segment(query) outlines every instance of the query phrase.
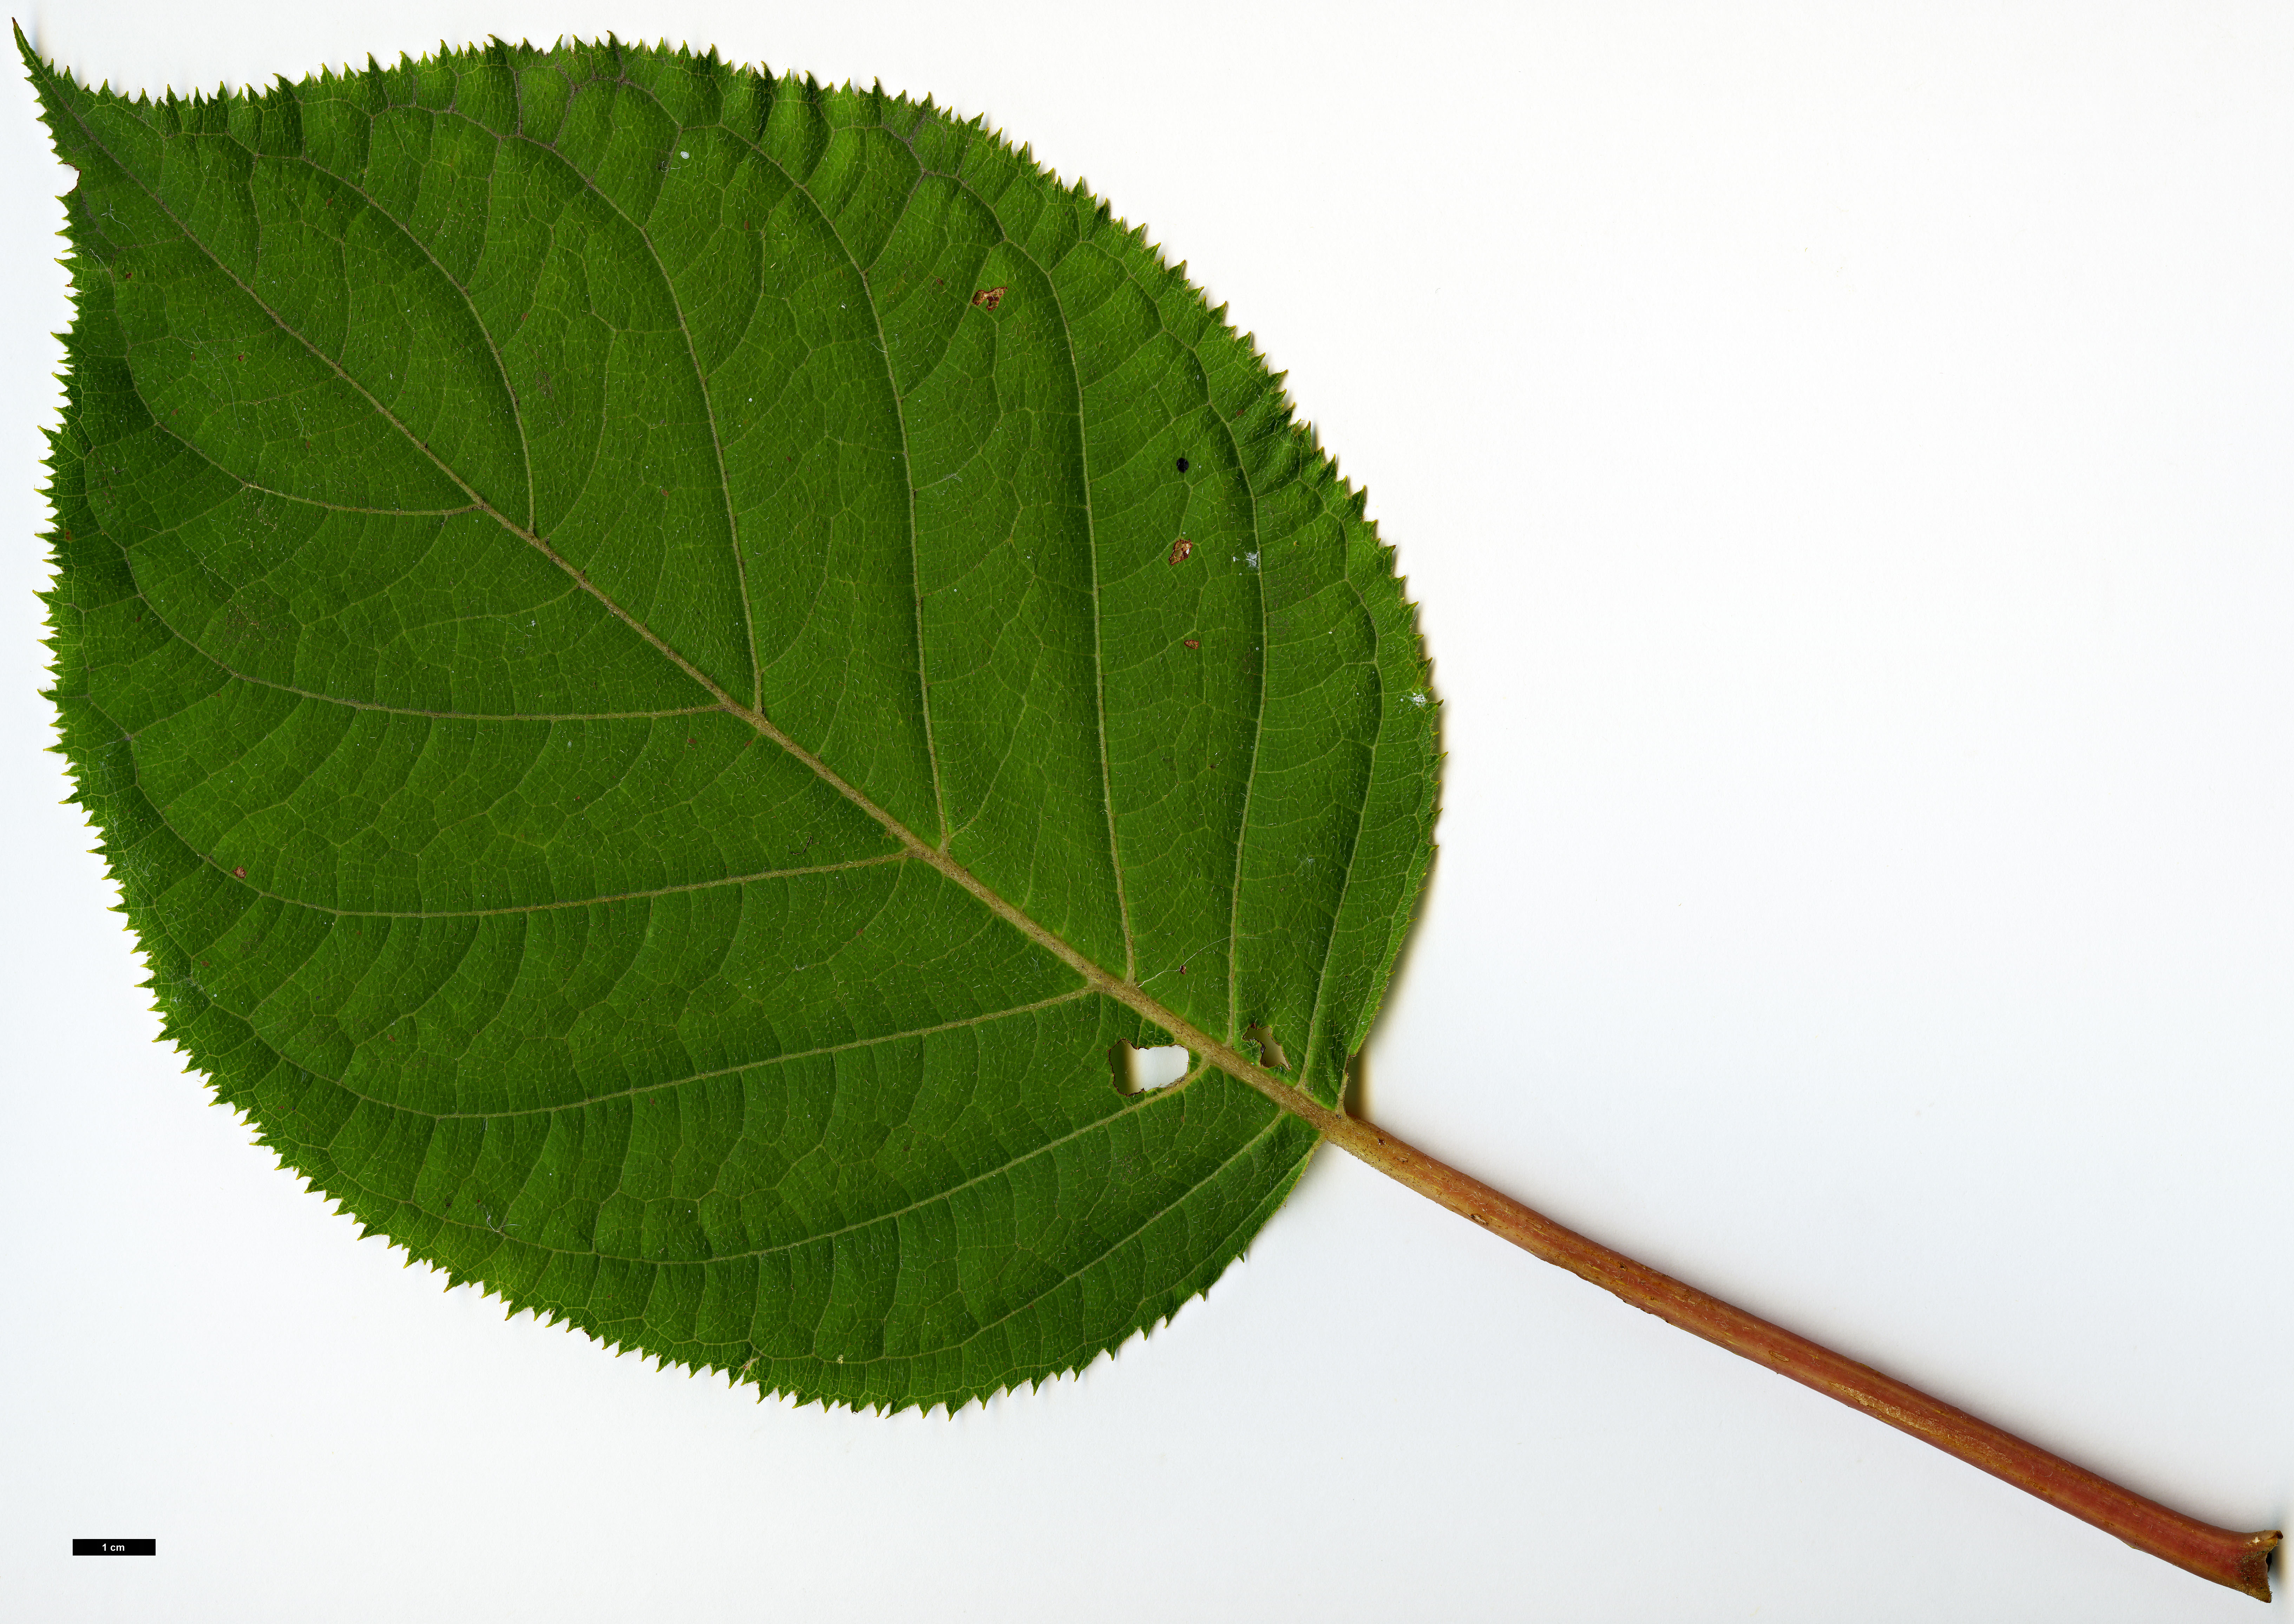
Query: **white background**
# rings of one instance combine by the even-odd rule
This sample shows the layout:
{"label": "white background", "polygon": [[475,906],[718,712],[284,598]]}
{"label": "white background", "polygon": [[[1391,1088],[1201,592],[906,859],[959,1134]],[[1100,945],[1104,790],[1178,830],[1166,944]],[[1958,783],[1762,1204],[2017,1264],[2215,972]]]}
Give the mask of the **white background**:
{"label": "white background", "polygon": [[[42,0],[18,12],[45,53],[117,86],[209,88],[484,37],[657,36],[982,111],[1153,231],[1264,345],[1401,551],[1448,706],[1442,849],[1431,898],[1368,1060],[1378,1120],[1588,1231],[2215,1522],[2282,1525],[2294,1488],[2289,1104],[2294,1022],[2294,19],[2289,4],[1085,8],[1070,4],[114,3]],[[948,1417],[825,1415],[646,1367],[442,1285],[300,1191],[160,1047],[137,966],[47,742],[35,628],[39,440],[68,314],[50,256],[62,187],[20,78],[0,75],[0,808],[7,906],[0,920],[0,1612],[39,1620],[2229,1620],[2266,1615],[1871,1422],[1632,1312],[1332,1154],[1210,1296],[1079,1376]],[[157,1561],[73,1561],[71,1536],[156,1535]]]}

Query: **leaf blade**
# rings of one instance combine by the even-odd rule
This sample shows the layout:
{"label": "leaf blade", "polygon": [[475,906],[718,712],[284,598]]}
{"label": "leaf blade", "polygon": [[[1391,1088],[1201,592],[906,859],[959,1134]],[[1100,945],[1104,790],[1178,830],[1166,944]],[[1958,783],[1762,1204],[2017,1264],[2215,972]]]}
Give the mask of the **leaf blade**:
{"label": "leaf blade", "polygon": [[[56,641],[67,747],[151,960],[167,1028],[298,1172],[410,1251],[608,1340],[842,1402],[952,1403],[1072,1367],[1165,1316],[1223,1269],[1297,1177],[1314,1133],[1216,1069],[1130,1104],[1106,1087],[1105,1048],[1181,1033],[1224,1047],[1256,1022],[1283,1035],[1313,1094],[1334,1100],[1423,873],[1434,779],[1422,656],[1387,557],[1247,345],[1139,236],[977,128],[883,96],[826,92],[663,53],[579,47],[554,53],[469,53],[250,98],[132,108],[34,66],[59,143],[90,159],[72,203],[81,312],[53,493],[63,524]],[[232,264],[340,183],[421,254],[305,252],[306,288],[267,305]],[[459,214],[532,149],[510,197],[582,228],[538,253],[528,218]],[[391,425],[398,458],[346,472],[300,428],[321,420],[354,450]],[[382,322],[330,344],[327,319],[395,300],[448,361]],[[541,140],[504,90],[556,75],[571,85]],[[312,293],[341,266],[384,280],[352,299]],[[299,505],[254,477],[277,464],[310,483]],[[750,340],[776,297],[791,316],[778,346]],[[788,403],[823,383],[849,395],[810,417]],[[554,288],[557,331],[526,338]]]}

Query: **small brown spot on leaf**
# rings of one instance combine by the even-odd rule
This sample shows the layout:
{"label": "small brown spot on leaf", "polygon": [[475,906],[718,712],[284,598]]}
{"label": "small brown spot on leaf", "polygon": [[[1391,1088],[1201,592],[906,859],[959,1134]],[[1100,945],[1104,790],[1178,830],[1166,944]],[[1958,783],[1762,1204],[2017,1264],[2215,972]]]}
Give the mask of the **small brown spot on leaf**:
{"label": "small brown spot on leaf", "polygon": [[247,876],[247,870],[243,865],[234,867],[232,871],[234,878],[244,880]]}
{"label": "small brown spot on leaf", "polygon": [[1007,290],[1007,286],[998,286],[976,291],[970,301],[972,305],[989,311],[997,309],[1002,301]]}
{"label": "small brown spot on leaf", "polygon": [[1200,640],[1193,638],[1184,639],[1184,646],[1190,650],[1200,650]]}
{"label": "small brown spot on leaf", "polygon": [[1183,975],[1187,974],[1187,969],[1186,965],[1183,963],[1178,968],[1178,974]]}
{"label": "small brown spot on leaf", "polygon": [[1184,562],[1191,556],[1194,545],[1190,539],[1181,536],[1175,540],[1169,552],[1167,563],[1175,566]]}

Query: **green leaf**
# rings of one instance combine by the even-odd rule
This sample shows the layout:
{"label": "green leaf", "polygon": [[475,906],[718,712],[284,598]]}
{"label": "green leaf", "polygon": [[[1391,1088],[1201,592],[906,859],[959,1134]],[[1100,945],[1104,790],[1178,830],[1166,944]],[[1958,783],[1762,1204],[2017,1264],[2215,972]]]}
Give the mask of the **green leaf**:
{"label": "green leaf", "polygon": [[[247,93],[132,102],[28,61],[58,150],[81,177],[68,200],[75,301],[65,419],[53,442],[55,689],[66,753],[149,961],[167,1031],[293,1170],[412,1255],[606,1341],[810,1399],[946,1406],[1078,1367],[1206,1288],[1284,1198],[1316,1134],[1245,1080],[1257,1053],[1314,1100],[1335,1103],[1400,943],[1431,849],[1436,707],[1391,557],[1250,345],[1138,232],[981,126],[903,100],[610,43],[542,52],[497,45]],[[1197,1057],[1184,1081],[1127,1096],[1110,1054],[1177,1041]]]}

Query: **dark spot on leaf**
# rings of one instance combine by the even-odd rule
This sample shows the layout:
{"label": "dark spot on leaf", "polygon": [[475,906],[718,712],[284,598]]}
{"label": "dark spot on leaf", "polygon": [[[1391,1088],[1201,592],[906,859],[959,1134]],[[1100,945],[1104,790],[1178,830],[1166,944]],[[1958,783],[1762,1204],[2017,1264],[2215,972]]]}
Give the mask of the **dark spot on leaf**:
{"label": "dark spot on leaf", "polygon": [[1184,646],[1190,650],[1198,650],[1200,646],[1200,640],[1193,638],[1184,639]]}
{"label": "dark spot on leaf", "polygon": [[1183,975],[1187,974],[1187,966],[1183,963],[1178,968],[1178,974]]}
{"label": "dark spot on leaf", "polygon": [[999,286],[976,291],[970,301],[972,305],[993,312],[1001,303],[1007,290],[1007,286]]}
{"label": "dark spot on leaf", "polygon": [[1190,467],[1189,460],[1186,457],[1181,456],[1176,460],[1175,467],[1178,472],[1183,474],[1187,472]]}
{"label": "dark spot on leaf", "polygon": [[1183,536],[1175,540],[1169,553],[1167,563],[1172,565],[1176,565],[1184,562],[1191,556],[1194,545],[1190,539]]}
{"label": "dark spot on leaf", "polygon": [[247,876],[247,869],[243,866],[235,866],[232,871],[234,878],[244,880]]}

